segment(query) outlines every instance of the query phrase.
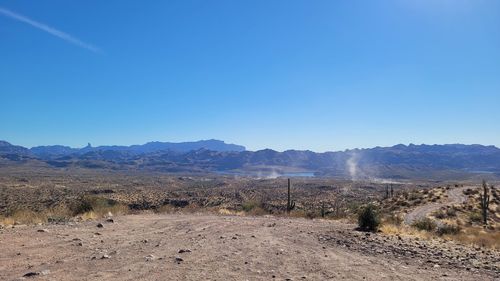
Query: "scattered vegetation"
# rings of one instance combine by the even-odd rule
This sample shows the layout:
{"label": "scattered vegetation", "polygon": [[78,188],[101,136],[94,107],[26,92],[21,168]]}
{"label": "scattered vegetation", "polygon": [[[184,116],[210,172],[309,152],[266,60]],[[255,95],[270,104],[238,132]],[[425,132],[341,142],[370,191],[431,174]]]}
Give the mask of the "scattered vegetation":
{"label": "scattered vegetation", "polygon": [[74,216],[80,216],[84,219],[91,219],[100,218],[109,215],[121,214],[125,214],[129,212],[129,208],[125,205],[118,202],[114,200],[97,196],[91,195],[87,195],[81,197],[71,208]]}
{"label": "scattered vegetation", "polygon": [[482,217],[481,213],[477,212],[471,212],[469,215],[469,220],[471,224],[475,223],[479,223],[482,222]]}
{"label": "scattered vegetation", "polygon": [[431,231],[435,230],[437,226],[435,222],[432,219],[428,218],[423,218],[421,219],[416,221],[411,225],[414,227],[420,230]]}
{"label": "scattered vegetation", "polygon": [[[408,235],[430,238],[439,237],[487,247],[499,247],[500,240],[498,228],[500,206],[499,191],[489,186],[486,197],[483,189],[472,188],[465,191],[468,199],[465,203],[443,208],[432,215],[442,223],[437,224],[430,219],[415,222],[413,226],[403,225],[404,215],[408,210],[434,201],[444,202],[447,190],[454,189],[453,185],[434,187],[428,185],[408,187],[396,184],[388,188],[386,184],[378,184],[320,179],[294,179],[294,188],[282,188],[288,183],[283,179],[272,179],[260,180],[237,178],[176,177],[163,175],[116,175],[109,173],[101,175],[92,173],[76,175],[27,172],[23,174],[16,170],[5,174],[0,171],[0,224],[7,225],[19,224],[60,223],[80,219],[98,219],[106,216],[146,210],[160,213],[212,211],[226,215],[287,215],[291,217],[340,219],[358,223],[360,228],[369,231],[380,229],[383,233]],[[488,226],[483,228],[484,219],[481,198],[488,198],[487,218]],[[378,202],[371,205],[367,202]]]}
{"label": "scattered vegetation", "polygon": [[436,233],[441,236],[444,235],[456,235],[461,232],[461,228],[457,225],[448,224],[444,224],[437,227]]}
{"label": "scattered vegetation", "polygon": [[27,224],[63,223],[77,218],[85,220],[101,218],[108,215],[125,214],[129,211],[128,207],[113,200],[90,195],[88,196],[84,196],[77,200],[69,207],[62,204],[40,211],[36,211],[26,208],[12,210],[4,216],[0,216],[0,224],[4,225]]}
{"label": "scattered vegetation", "polygon": [[250,200],[245,202],[244,202],[241,207],[243,211],[247,214],[251,215],[256,216],[262,215],[269,214],[269,211],[265,210],[263,206],[262,202],[261,202],[254,200]]}
{"label": "scattered vegetation", "polygon": [[438,219],[446,219],[456,217],[457,215],[456,209],[453,207],[448,207],[450,208],[445,208],[437,211],[434,213],[434,217]]}
{"label": "scattered vegetation", "polygon": [[498,231],[485,230],[484,228],[463,228],[459,234],[453,236],[453,240],[458,241],[464,244],[469,244],[474,245],[480,247],[491,248],[495,249],[500,250],[500,232]]}
{"label": "scattered vegetation", "polygon": [[403,217],[400,215],[392,213],[385,215],[382,220],[384,225],[386,225],[385,224],[398,226],[403,224]]}
{"label": "scattered vegetation", "polygon": [[257,208],[261,207],[262,204],[254,200],[250,200],[245,202],[244,202],[241,207],[244,212],[249,212]]}
{"label": "scattered vegetation", "polygon": [[359,213],[358,218],[358,226],[360,230],[366,231],[370,231],[374,232],[377,231],[380,224],[380,219],[373,205],[369,204]]}

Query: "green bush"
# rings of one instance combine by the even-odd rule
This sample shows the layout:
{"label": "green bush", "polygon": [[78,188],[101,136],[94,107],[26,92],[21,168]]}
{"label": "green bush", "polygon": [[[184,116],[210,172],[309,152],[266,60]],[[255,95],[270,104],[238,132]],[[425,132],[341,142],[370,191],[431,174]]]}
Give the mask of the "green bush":
{"label": "green bush", "polygon": [[437,226],[435,222],[432,220],[428,218],[423,218],[421,219],[416,221],[411,225],[419,230],[432,231],[437,228],[435,227]]}
{"label": "green bush", "polygon": [[373,231],[371,232],[377,231],[378,228],[380,224],[380,220],[378,215],[373,205],[369,205],[362,209],[358,216],[358,225],[360,230],[367,231]]}
{"label": "green bush", "polygon": [[437,231],[438,235],[455,235],[459,233],[461,229],[460,228],[460,227],[456,225],[445,224],[439,227],[438,227]]}

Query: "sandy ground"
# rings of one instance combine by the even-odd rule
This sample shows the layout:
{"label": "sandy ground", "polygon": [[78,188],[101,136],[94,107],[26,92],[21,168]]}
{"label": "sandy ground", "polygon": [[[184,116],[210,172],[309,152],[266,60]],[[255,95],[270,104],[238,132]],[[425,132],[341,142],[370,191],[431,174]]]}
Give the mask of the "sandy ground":
{"label": "sandy ground", "polygon": [[[175,214],[156,215],[150,214],[115,217],[114,223],[102,221],[104,228],[97,228],[97,222],[88,222],[68,225],[29,226],[0,230],[0,280],[19,280],[28,272],[39,274],[25,279],[43,280],[334,280],[495,280],[495,276],[458,269],[426,267],[389,256],[375,256],[350,250],[345,247],[321,243],[317,237],[334,229],[344,229],[348,235],[355,226],[331,221],[264,217],[245,217],[198,214],[185,215]],[[178,253],[183,249],[189,252]],[[176,262],[176,257],[183,260]]]}
{"label": "sandy ground", "polygon": [[414,222],[427,216],[431,213],[438,210],[442,207],[449,206],[455,204],[459,204],[464,202],[467,200],[467,196],[462,193],[467,189],[473,189],[478,188],[475,186],[464,186],[466,187],[454,188],[447,191],[448,199],[447,197],[447,202],[443,203],[431,203],[417,207],[405,216],[404,220],[405,224],[410,225]]}

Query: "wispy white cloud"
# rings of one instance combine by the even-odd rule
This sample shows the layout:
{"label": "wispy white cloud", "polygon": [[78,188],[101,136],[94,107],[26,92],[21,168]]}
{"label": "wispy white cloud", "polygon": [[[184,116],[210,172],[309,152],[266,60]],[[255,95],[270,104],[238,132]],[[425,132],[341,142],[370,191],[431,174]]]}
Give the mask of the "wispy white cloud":
{"label": "wispy white cloud", "polygon": [[68,34],[47,25],[36,21],[31,19],[27,17],[13,12],[4,8],[0,7],[0,14],[13,19],[30,25],[68,42],[78,46],[97,53],[101,53],[101,50],[97,47],[90,44],[84,42]]}

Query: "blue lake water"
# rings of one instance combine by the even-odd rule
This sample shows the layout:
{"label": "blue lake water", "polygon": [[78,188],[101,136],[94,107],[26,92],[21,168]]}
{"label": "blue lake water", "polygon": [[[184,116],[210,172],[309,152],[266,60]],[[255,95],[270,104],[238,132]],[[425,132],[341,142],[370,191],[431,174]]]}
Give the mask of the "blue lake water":
{"label": "blue lake water", "polygon": [[314,172],[294,172],[282,173],[260,172],[253,172],[221,171],[217,171],[218,174],[228,175],[241,176],[245,176],[261,178],[272,178],[285,177],[289,178],[298,177],[315,177],[315,176]]}
{"label": "blue lake water", "polygon": [[280,176],[284,177],[315,177],[315,176],[314,172],[296,172],[294,173],[285,173]]}

